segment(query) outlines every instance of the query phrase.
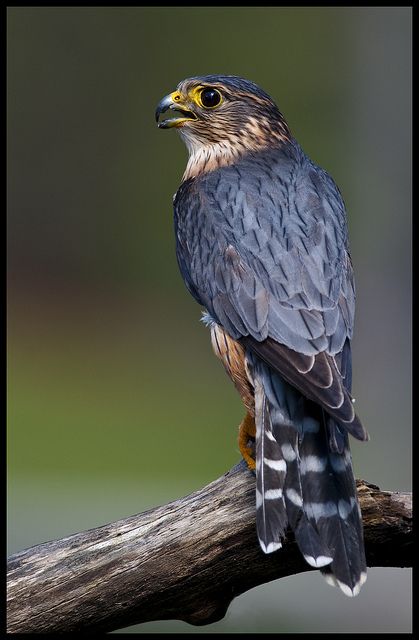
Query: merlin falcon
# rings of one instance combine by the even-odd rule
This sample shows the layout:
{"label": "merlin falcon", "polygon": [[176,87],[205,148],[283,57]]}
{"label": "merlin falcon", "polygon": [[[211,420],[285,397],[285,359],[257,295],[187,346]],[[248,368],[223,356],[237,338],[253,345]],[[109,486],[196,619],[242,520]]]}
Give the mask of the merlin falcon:
{"label": "merlin falcon", "polygon": [[182,182],[174,198],[174,212],[177,260],[187,289],[205,310],[203,320],[210,330],[213,348],[242,397],[247,412],[238,432],[241,455],[256,475],[256,524],[260,547],[266,554],[279,550],[288,526],[293,531],[297,545],[309,565],[320,569],[328,583],[339,587],[348,596],[356,596],[367,577],[362,524],[349,446],[349,434],[362,441],[369,437],[355,412],[351,389],[352,380],[351,349],[355,304],[354,278],[349,249],[345,207],[338,188],[328,173],[313,163],[293,137],[284,118],[269,95],[252,82],[235,76],[211,75],[185,79],[157,105],[156,118],[160,129],[177,128],[190,153]]}

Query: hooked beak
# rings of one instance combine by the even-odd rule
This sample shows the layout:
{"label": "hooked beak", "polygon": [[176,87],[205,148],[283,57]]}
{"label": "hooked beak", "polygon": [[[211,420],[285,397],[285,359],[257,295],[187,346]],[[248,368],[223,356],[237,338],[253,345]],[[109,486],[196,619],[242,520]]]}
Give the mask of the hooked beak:
{"label": "hooked beak", "polygon": [[[182,126],[185,122],[198,119],[196,115],[182,103],[182,98],[179,92],[175,91],[162,99],[157,106],[155,113],[155,117],[159,128],[169,128]],[[176,111],[181,117],[171,117],[164,119],[159,122],[159,116],[169,110]]]}

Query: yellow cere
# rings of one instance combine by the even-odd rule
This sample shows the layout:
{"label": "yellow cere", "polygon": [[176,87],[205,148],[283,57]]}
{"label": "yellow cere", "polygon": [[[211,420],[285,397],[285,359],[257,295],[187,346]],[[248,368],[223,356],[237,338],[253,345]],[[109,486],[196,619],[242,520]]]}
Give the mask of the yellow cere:
{"label": "yellow cere", "polygon": [[171,98],[173,102],[181,102],[182,96],[180,92],[179,91],[175,91],[170,94],[170,98]]}
{"label": "yellow cere", "polygon": [[[188,117],[184,117],[182,118],[176,118],[172,120],[168,120],[166,123],[166,128],[180,127],[186,122],[192,120]],[[187,108],[187,104],[186,106],[182,95],[179,91],[175,91],[170,94],[170,97],[174,104],[179,104],[179,108]]]}

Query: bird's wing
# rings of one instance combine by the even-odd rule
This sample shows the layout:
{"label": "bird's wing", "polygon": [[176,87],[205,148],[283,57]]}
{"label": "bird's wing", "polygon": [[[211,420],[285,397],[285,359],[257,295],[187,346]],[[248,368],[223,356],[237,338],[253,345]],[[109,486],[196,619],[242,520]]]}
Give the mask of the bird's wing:
{"label": "bird's wing", "polygon": [[[352,400],[338,366],[344,344],[352,335],[354,308],[354,292],[352,268],[346,248],[346,220],[344,206],[334,182],[322,170],[308,169],[300,178],[270,174],[269,180],[264,173],[262,181],[255,171],[250,178],[242,167],[241,171],[223,170],[223,177],[209,174],[199,188],[195,214],[200,220],[197,243],[190,242],[190,276],[202,302],[229,334],[257,354],[307,397],[317,402],[359,439],[366,439],[367,435],[354,411]],[[294,185],[284,200],[283,183]],[[208,244],[207,256],[203,256],[203,244]]]}
{"label": "bird's wing", "polygon": [[[319,403],[357,438],[365,440],[366,434],[355,413],[351,397],[337,363],[340,351],[333,355],[327,351],[327,340],[333,340],[334,336],[327,323],[327,314],[331,311],[342,317],[339,301],[334,309],[322,309],[290,308],[279,301],[273,292],[270,281],[258,275],[240,255],[239,250],[230,245],[226,250],[223,265],[218,270],[220,277],[215,280],[212,286],[212,310],[217,320],[229,331],[233,330],[240,334],[239,341],[254,352],[268,364],[280,372],[287,381],[301,391],[303,395]],[[313,347],[308,354],[297,350],[307,343]],[[326,346],[323,350],[315,350],[316,342]],[[340,299],[345,295],[341,291]]]}

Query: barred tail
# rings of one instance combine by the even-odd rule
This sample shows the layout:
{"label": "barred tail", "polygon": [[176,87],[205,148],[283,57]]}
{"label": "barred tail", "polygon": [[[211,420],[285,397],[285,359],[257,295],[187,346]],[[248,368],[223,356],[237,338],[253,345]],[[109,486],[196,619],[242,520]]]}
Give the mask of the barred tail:
{"label": "barred tail", "polygon": [[262,363],[255,362],[253,373],[255,394],[257,531],[261,547],[267,554],[280,548],[287,524],[291,527],[300,550],[308,564],[321,570],[328,583],[339,587],[348,596],[357,595],[366,578],[366,568],[361,517],[353,474],[347,433],[341,429],[313,402],[305,400],[278,375]]}
{"label": "barred tail", "polygon": [[331,563],[333,558],[329,549],[319,534],[314,524],[308,519],[304,507],[303,485],[301,477],[301,462],[299,450],[299,433],[293,428],[280,423],[275,426],[274,432],[282,451],[287,464],[287,470],[285,484],[285,501],[290,526],[294,533],[297,544],[306,561],[313,567],[320,568]]}
{"label": "barred tail", "polygon": [[[347,433],[338,430],[339,447],[331,451],[329,433],[328,418],[320,409],[317,421],[318,429],[306,431],[303,425],[303,435],[300,447],[301,464],[300,469],[302,481],[304,505],[305,511],[311,523],[316,526],[322,539],[332,552],[333,560],[322,572],[328,583],[339,587],[348,596],[356,596],[366,579],[366,564],[363,537],[362,519],[357,494]],[[315,413],[318,407],[311,407]]]}
{"label": "barred tail", "polygon": [[283,488],[286,470],[286,465],[277,442],[274,438],[267,400],[262,386],[257,379],[255,385],[255,411],[256,433],[256,520],[258,537],[262,550],[266,553],[270,553],[278,549],[282,546],[281,540],[284,536],[287,525],[287,517],[283,494]]}

